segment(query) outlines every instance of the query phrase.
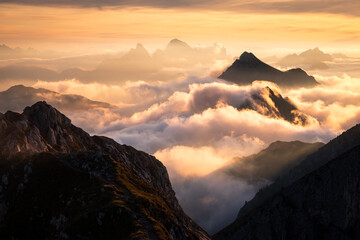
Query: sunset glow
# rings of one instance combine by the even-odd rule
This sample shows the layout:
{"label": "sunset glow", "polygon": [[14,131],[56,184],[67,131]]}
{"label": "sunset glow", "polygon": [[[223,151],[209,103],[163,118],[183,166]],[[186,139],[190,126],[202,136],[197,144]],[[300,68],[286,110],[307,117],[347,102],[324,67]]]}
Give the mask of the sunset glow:
{"label": "sunset glow", "polygon": [[130,46],[135,42],[149,43],[150,47],[154,47],[164,43],[171,38],[178,37],[195,44],[202,43],[211,43],[215,40],[226,45],[232,50],[238,50],[246,47],[257,48],[261,51],[271,53],[265,48],[302,48],[320,45],[330,49],[341,49],[347,52],[359,52],[360,26],[359,16],[324,13],[262,13],[242,11],[235,11],[191,9],[180,9],[174,8],[166,9],[146,7],[116,7],[92,8],[49,7],[0,4],[0,16],[2,20],[0,24],[0,38],[7,43],[14,46],[35,47],[43,49],[62,47],[67,51],[75,49],[85,51],[94,48],[99,51],[111,47],[118,49],[125,46]]}

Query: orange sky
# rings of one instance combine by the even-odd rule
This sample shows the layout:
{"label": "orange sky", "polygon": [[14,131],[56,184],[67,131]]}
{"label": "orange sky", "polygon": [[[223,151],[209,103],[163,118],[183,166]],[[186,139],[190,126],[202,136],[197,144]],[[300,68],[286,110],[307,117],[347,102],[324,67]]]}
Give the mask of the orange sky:
{"label": "orange sky", "polygon": [[288,12],[268,13],[245,12],[210,10],[199,9],[138,7],[102,8],[55,7],[20,5],[0,4],[0,36],[1,42],[11,46],[31,47],[52,49],[61,46],[70,50],[107,49],[119,49],[124,46],[128,47],[140,42],[147,44],[150,49],[165,44],[171,39],[176,37],[186,41],[191,44],[221,42],[229,49],[235,51],[241,51],[245,49],[272,52],[286,48],[292,50],[310,48],[318,46],[326,50],[334,51],[338,50],[348,54],[360,52],[360,20],[358,16],[327,13],[292,13]]}

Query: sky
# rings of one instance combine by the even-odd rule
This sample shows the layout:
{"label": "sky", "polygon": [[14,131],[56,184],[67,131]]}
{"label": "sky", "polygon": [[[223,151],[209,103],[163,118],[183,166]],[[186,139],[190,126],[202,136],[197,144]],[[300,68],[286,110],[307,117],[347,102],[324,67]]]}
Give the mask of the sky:
{"label": "sky", "polygon": [[262,1],[247,0],[235,1],[231,0],[223,1],[186,1],[182,0],[170,1],[158,0],[118,1],[114,0],[100,1],[91,0],[71,1],[55,1],[51,0],[43,1],[25,0],[5,1],[1,0],[0,5],[0,38],[4,43],[14,47],[34,47],[38,49],[62,50],[70,53],[93,52],[106,50],[111,51],[123,49],[137,42],[145,43],[150,50],[166,43],[170,38],[180,38],[192,44],[207,44],[215,42],[219,42],[225,45],[227,49],[235,55],[241,50],[245,49],[250,50],[256,49],[260,53],[269,55],[291,49],[292,50],[321,46],[325,50],[341,49],[343,53],[356,54],[360,52],[360,39],[359,2],[355,0],[303,1],[266,0]]}

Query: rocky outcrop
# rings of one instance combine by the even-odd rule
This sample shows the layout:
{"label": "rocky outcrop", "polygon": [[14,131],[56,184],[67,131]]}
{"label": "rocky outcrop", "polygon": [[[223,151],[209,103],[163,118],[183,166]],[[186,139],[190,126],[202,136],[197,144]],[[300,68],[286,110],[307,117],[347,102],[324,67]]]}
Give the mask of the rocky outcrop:
{"label": "rocky outcrop", "polygon": [[358,239],[360,235],[359,227],[360,219],[360,179],[358,173],[360,169],[360,125],[357,125],[330,142],[313,154],[309,155],[305,160],[286,175],[258,193],[255,198],[246,204],[240,211],[236,221],[215,235],[215,239],[335,239]]}
{"label": "rocky outcrop", "polygon": [[254,110],[260,113],[260,114],[268,116],[272,118],[279,119],[283,119],[291,123],[301,125],[306,125],[310,122],[309,116],[299,111],[296,106],[292,103],[290,99],[286,97],[284,99],[281,94],[274,89],[274,90],[268,87],[264,87],[260,92],[254,92],[251,96],[246,102],[237,108],[240,109],[249,109]]}
{"label": "rocky outcrop", "polygon": [[273,82],[282,87],[288,88],[311,87],[315,86],[319,83],[313,77],[308,75],[306,72],[299,68],[289,70],[284,72],[272,67],[265,63],[260,60],[254,55],[251,53],[245,52],[228,68],[219,77],[219,78],[233,82],[240,85],[247,85],[251,83],[256,80],[264,80],[268,81]]}
{"label": "rocky outcrop", "polygon": [[27,107],[22,114],[10,112],[0,115],[1,156],[0,166],[0,235],[8,239],[47,239],[107,239],[111,238],[128,239],[209,239],[206,233],[184,213],[177,200],[170,184],[166,168],[154,157],[128,146],[121,145],[106,137],[91,136],[79,128],[75,127],[68,118],[44,102],[39,102],[31,107]]}

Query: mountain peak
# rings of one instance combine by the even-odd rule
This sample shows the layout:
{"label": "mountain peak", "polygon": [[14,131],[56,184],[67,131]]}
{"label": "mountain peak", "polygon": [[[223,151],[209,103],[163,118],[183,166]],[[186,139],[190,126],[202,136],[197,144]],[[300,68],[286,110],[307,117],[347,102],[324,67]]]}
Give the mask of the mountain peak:
{"label": "mountain peak", "polygon": [[37,91],[38,92],[55,93],[51,91],[43,88],[36,89],[36,88],[29,87],[19,84],[20,85],[15,85],[10,87],[6,92],[13,94],[28,94],[28,93]]}
{"label": "mountain peak", "polygon": [[129,52],[122,57],[123,60],[132,61],[138,61],[142,59],[149,59],[151,58],[150,55],[143,45],[141,43],[137,43],[136,47],[135,48],[131,48]]}
{"label": "mountain peak", "polygon": [[144,46],[140,43],[137,43],[135,50],[136,49],[140,49],[138,50],[142,49],[140,50],[145,50]]}
{"label": "mountain peak", "polygon": [[[49,118],[55,119],[53,118],[59,116],[62,118],[67,119],[64,121],[66,124],[70,124],[72,122],[66,116],[62,114],[56,109],[51,106],[44,101],[39,101],[33,105],[24,109],[24,115],[25,115],[29,117],[35,115],[42,115],[42,120],[49,120],[51,119]],[[44,119],[44,117],[48,117],[49,119]]]}
{"label": "mountain peak", "polygon": [[183,44],[187,45],[185,42],[180,40],[176,38],[172,39],[169,43],[169,45],[185,45]]}
{"label": "mountain peak", "polygon": [[246,52],[246,51],[242,53],[239,59],[242,62],[260,62],[262,61],[258,59],[253,53],[249,52]]}
{"label": "mountain peak", "polygon": [[314,77],[308,75],[307,73],[300,69],[294,69],[284,72],[277,69],[263,62],[259,59],[251,52],[243,52],[239,59],[238,59],[219,76],[219,78],[233,82],[240,85],[245,85],[250,84],[254,81],[259,80],[264,80],[276,83],[278,85],[281,87],[291,88],[302,87],[310,87],[314,86],[318,84]]}
{"label": "mountain peak", "polygon": [[[114,140],[97,136],[92,137],[87,133],[71,124],[69,119],[43,101],[25,109],[23,114],[7,112],[6,116],[0,114],[0,156],[1,160],[0,175],[2,179],[0,204],[1,208],[0,215],[1,234],[11,239],[44,239],[61,236],[68,239],[91,239],[100,236],[107,238],[133,239],[135,235],[140,239],[210,239],[208,235],[184,213],[177,200],[164,165],[154,157],[128,146],[118,144]],[[21,231],[12,231],[19,226],[27,226]],[[67,121],[68,126],[60,125],[59,121]],[[138,208],[141,204],[145,208]]]}
{"label": "mountain peak", "polygon": [[58,137],[63,133],[58,131],[60,129],[66,129],[71,128],[72,124],[71,125],[71,120],[61,113],[56,109],[51,106],[44,101],[41,101],[36,103],[30,107],[26,107],[24,110],[23,115],[31,122],[40,130],[42,136],[52,145],[58,144]]}
{"label": "mountain peak", "polygon": [[191,47],[185,42],[175,38],[176,39],[173,39],[168,43],[167,47],[168,51],[170,49],[175,49],[179,48],[184,49],[191,49]]}
{"label": "mountain peak", "polygon": [[26,87],[24,85],[20,84],[19,85],[15,85],[10,87],[7,91],[16,91],[26,89]]}

